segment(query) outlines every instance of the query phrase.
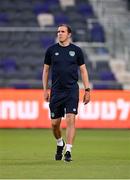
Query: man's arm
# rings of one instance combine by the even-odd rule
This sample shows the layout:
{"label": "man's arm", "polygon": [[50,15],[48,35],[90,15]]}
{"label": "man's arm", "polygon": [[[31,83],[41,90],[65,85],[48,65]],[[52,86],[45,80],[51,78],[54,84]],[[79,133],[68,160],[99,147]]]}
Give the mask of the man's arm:
{"label": "man's arm", "polygon": [[86,104],[90,101],[90,96],[89,81],[88,74],[85,64],[84,64],[80,66],[80,70],[81,76],[85,91],[84,97],[83,101],[85,105]]}
{"label": "man's arm", "polygon": [[50,99],[48,89],[48,81],[50,66],[45,64],[44,63],[43,74],[42,78],[43,82],[44,96],[44,100],[48,102],[49,102]]}
{"label": "man's arm", "polygon": [[83,84],[85,89],[88,88],[89,88],[89,81],[88,74],[85,64],[84,64],[80,66],[80,71]]}

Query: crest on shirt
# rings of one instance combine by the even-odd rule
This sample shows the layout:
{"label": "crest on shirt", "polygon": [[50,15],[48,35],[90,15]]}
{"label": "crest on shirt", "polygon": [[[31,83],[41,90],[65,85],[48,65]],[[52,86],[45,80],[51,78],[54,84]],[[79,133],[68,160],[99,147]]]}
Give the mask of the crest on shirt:
{"label": "crest on shirt", "polygon": [[59,54],[59,52],[55,52],[55,56],[58,56]]}
{"label": "crest on shirt", "polygon": [[51,112],[51,117],[54,118],[55,117],[55,113],[53,112]]}
{"label": "crest on shirt", "polygon": [[69,55],[71,56],[75,56],[75,52],[73,51],[69,51]]}

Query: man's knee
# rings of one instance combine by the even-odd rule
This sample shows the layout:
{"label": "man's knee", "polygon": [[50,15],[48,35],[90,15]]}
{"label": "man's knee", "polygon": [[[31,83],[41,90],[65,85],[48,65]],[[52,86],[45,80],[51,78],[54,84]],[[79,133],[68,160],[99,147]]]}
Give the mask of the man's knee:
{"label": "man's knee", "polygon": [[57,120],[52,120],[51,122],[53,130],[54,129],[56,129],[60,127],[60,119],[55,119]]}
{"label": "man's knee", "polygon": [[75,114],[68,113],[66,116],[66,120],[67,124],[74,125],[75,123]]}

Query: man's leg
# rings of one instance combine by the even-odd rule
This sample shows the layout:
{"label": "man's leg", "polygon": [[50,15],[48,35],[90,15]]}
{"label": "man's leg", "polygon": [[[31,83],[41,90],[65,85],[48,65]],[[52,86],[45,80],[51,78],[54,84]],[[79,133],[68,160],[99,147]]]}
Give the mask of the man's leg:
{"label": "man's leg", "polygon": [[66,131],[66,150],[65,157],[65,161],[71,161],[71,149],[74,141],[75,135],[75,114],[69,113],[66,115],[66,122],[67,126]]}
{"label": "man's leg", "polygon": [[62,138],[61,129],[60,128],[61,118],[56,118],[58,119],[52,119],[51,124],[52,122],[52,128],[53,134],[57,141],[57,148],[55,156],[55,160],[61,160],[63,155],[63,152],[65,144]]}
{"label": "man's leg", "polygon": [[67,144],[71,144],[72,145],[74,141],[75,135],[75,114],[69,113],[67,114],[66,115],[66,122],[67,126],[66,131],[66,142]]}
{"label": "man's leg", "polygon": [[62,138],[61,137],[61,129],[60,128],[61,118],[56,118],[58,119],[52,119],[51,121],[53,134],[56,139]]}

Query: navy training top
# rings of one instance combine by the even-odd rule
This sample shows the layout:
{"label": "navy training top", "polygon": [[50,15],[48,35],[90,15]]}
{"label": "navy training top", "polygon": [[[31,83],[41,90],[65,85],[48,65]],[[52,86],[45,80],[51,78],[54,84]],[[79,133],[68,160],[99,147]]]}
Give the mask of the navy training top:
{"label": "navy training top", "polygon": [[51,66],[52,85],[52,90],[57,90],[78,88],[78,83],[77,85],[78,77],[78,66],[80,66],[84,64],[84,57],[81,48],[73,44],[69,44],[68,46],[62,46],[58,43],[57,43],[48,48],[45,55],[44,64]]}

